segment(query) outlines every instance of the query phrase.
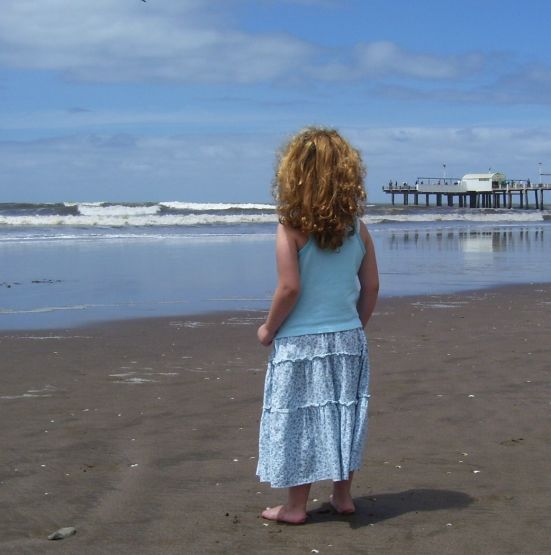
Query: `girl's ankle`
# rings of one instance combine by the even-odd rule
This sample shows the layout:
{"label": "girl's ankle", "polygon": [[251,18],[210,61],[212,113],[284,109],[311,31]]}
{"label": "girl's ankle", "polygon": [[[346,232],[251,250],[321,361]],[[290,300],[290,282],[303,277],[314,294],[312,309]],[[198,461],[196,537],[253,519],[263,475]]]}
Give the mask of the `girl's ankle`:
{"label": "girl's ankle", "polygon": [[304,513],[304,515],[307,511],[305,505],[294,505],[287,503],[284,506],[284,510],[288,512],[297,513]]}

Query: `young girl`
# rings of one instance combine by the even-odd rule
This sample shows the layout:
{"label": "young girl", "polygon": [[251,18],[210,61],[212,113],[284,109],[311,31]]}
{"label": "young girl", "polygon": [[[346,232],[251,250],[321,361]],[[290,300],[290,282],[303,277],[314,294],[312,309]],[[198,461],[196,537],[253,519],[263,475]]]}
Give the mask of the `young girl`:
{"label": "young girl", "polygon": [[258,477],[276,488],[288,487],[288,503],[262,511],[263,518],[298,524],[307,520],[306,506],[312,481],[333,479],[333,494],[329,499],[337,513],[350,514],[356,510],[350,493],[353,471],[360,467],[367,426],[369,367],[366,337],[363,329],[371,316],[377,299],[379,282],[374,246],[365,225],[359,219],[364,209],[365,193],[363,182],[365,172],[359,152],[350,146],[334,129],[307,128],[292,139],[281,154],[274,184],[280,223],[277,230],[276,251],[278,283],[267,319],[258,329],[258,339],[263,346],[273,345],[266,376],[259,446]]}

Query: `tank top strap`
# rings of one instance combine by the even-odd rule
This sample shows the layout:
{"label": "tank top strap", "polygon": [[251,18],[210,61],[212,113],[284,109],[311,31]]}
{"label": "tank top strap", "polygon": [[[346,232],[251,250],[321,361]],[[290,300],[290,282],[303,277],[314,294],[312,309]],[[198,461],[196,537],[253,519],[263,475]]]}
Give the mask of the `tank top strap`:
{"label": "tank top strap", "polygon": [[366,251],[365,245],[363,240],[361,236],[360,225],[361,219],[360,217],[356,217],[355,224],[355,232],[354,234],[357,241],[360,246],[362,254],[365,255]]}

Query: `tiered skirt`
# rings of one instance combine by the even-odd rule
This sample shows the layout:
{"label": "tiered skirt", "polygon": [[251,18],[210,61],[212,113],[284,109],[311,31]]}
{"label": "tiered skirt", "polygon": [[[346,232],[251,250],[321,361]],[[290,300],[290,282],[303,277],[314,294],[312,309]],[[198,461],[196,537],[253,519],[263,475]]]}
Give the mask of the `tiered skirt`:
{"label": "tiered skirt", "polygon": [[348,479],[350,471],[360,469],[367,432],[369,385],[369,365],[367,341],[363,328],[350,330],[276,339],[269,360],[265,383],[263,407],[260,426],[259,455],[257,474],[262,482],[269,482],[274,487],[289,487],[327,479],[335,481]]}

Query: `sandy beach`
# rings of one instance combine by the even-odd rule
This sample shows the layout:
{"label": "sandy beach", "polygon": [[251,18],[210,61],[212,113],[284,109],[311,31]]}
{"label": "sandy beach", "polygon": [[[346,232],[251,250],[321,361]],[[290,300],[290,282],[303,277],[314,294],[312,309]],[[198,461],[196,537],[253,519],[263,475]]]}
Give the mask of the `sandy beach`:
{"label": "sandy beach", "polygon": [[[133,320],[62,330],[1,332],[1,493],[0,553],[227,554],[367,553],[412,554],[548,554],[551,543],[551,382],[550,378],[551,284],[533,284],[445,295],[381,299],[368,329],[372,368],[368,439],[363,468],[353,483],[358,513],[347,518],[332,513],[327,502],[329,482],[313,487],[308,523],[298,528],[261,520],[259,510],[282,501],[284,492],[259,483],[255,476],[259,419],[267,351],[255,342],[255,331],[264,313],[248,312]],[[64,526],[75,526],[77,534],[57,542],[47,540],[47,535]]]}

